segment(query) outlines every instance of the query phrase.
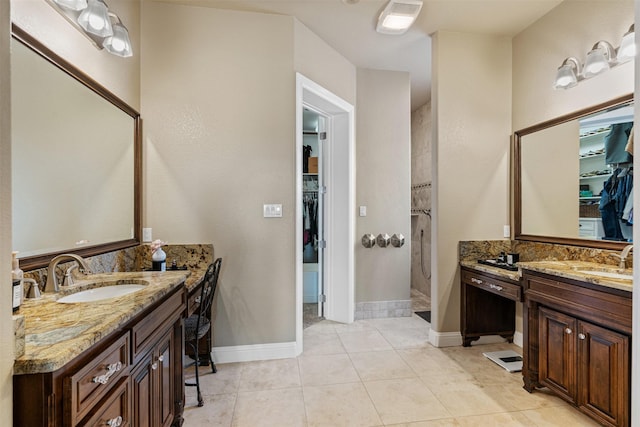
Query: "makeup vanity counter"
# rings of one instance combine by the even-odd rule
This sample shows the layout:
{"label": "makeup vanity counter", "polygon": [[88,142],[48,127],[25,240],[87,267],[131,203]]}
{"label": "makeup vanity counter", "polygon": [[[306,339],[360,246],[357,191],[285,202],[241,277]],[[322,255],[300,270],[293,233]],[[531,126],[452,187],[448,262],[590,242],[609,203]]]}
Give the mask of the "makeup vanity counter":
{"label": "makeup vanity counter", "polygon": [[[25,354],[14,362],[14,426],[137,425],[170,426],[181,424],[184,401],[184,382],[182,366],[183,340],[182,319],[187,311],[188,294],[198,287],[204,277],[204,271],[179,271],[161,272],[137,272],[94,274],[57,294],[44,294],[40,300],[27,300],[21,307],[20,312],[25,318]],[[78,288],[85,289],[88,283],[104,283],[122,281],[145,284],[145,288],[125,296],[94,302],[67,304],[55,301]]]}

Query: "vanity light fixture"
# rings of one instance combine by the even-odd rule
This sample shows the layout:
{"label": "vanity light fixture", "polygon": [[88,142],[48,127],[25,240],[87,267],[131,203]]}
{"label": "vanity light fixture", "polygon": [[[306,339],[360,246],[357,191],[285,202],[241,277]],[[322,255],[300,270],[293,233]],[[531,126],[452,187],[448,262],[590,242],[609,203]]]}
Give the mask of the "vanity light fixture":
{"label": "vanity light fixture", "polygon": [[128,33],[128,31],[119,18],[114,14],[110,13],[110,17],[113,17],[118,21],[112,25],[113,31],[113,35],[106,38],[103,43],[103,47],[109,52],[115,55],[123,57],[128,57],[132,56],[132,51],[130,39]]}
{"label": "vanity light fixture", "polygon": [[87,32],[103,38],[113,36],[113,30],[107,7],[101,0],[88,0],[88,5],[80,14],[77,19],[78,24]]}
{"label": "vanity light fixture", "polygon": [[629,29],[622,38],[620,45],[616,50],[609,42],[602,40],[598,41],[587,54],[584,66],[581,67],[580,63],[576,58],[572,57],[566,58],[558,69],[554,83],[554,89],[567,89],[576,86],[579,81],[590,78],[602,73],[611,68],[628,61],[635,57],[636,53],[634,24],[632,24]]}
{"label": "vanity light fixture", "polygon": [[584,78],[590,78],[603,72],[611,68],[611,65],[615,63],[616,57],[615,50],[611,44],[602,40],[596,43],[586,57],[583,72]]}
{"label": "vanity light fixture", "polygon": [[377,24],[376,31],[383,34],[397,35],[404,34],[412,25],[420,12],[423,4],[422,0],[389,0],[389,2],[385,7],[379,16]]}
{"label": "vanity light fixture", "polygon": [[88,6],[87,0],[53,0],[56,4],[63,8],[75,11],[80,11],[84,9]]}
{"label": "vanity light fixture", "polygon": [[564,60],[562,64],[558,69],[554,86],[555,89],[567,89],[577,85],[578,81],[582,79],[581,70],[581,66],[577,59],[573,57],[569,57]]}
{"label": "vanity light fixture", "polygon": [[132,56],[132,46],[128,31],[118,16],[114,13],[110,11],[104,0],[45,0],[84,35],[91,40],[94,45],[99,49],[103,49],[112,54],[122,57],[128,57]]}
{"label": "vanity light fixture", "polygon": [[634,58],[636,54],[635,35],[634,24],[632,24],[627,32],[623,37],[620,45],[617,52],[617,59],[619,63],[625,62]]}

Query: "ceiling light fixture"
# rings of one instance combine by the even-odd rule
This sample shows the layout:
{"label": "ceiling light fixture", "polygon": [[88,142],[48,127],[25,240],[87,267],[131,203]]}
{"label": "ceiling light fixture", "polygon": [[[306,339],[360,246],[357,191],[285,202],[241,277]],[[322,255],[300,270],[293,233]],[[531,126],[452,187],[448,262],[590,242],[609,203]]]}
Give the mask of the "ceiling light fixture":
{"label": "ceiling light fixture", "polygon": [[385,7],[379,16],[377,24],[376,31],[383,34],[399,35],[405,33],[412,25],[420,12],[423,4],[422,0],[389,0],[389,2]]}
{"label": "ceiling light fixture", "polygon": [[628,61],[635,57],[636,53],[634,24],[632,24],[627,32],[622,38],[620,46],[616,49],[607,41],[601,40],[594,44],[592,48],[587,54],[584,65],[581,67],[580,62],[574,57],[566,58],[556,72],[556,77],[554,83],[554,89],[567,89],[576,86],[579,81],[591,78],[606,71],[611,68]]}
{"label": "ceiling light fixture", "polygon": [[122,57],[128,57],[132,56],[132,46],[128,31],[118,16],[114,13],[110,11],[104,0],[45,0],[94,44],[99,49],[103,49],[112,54]]}

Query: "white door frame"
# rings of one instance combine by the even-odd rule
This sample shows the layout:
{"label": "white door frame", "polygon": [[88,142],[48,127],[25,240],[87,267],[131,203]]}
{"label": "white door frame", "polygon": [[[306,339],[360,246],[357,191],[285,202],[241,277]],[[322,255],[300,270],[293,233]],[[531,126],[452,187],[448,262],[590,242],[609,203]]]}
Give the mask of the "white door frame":
{"label": "white door frame", "polygon": [[327,117],[327,136],[324,173],[324,181],[328,190],[325,199],[325,226],[324,233],[327,243],[324,259],[324,288],[327,299],[325,306],[325,318],[344,323],[351,323],[354,319],[355,284],[354,263],[355,203],[355,121],[354,107],[347,102],[301,74],[296,72],[296,260],[296,354],[301,354],[303,347],[303,257],[302,234],[302,183],[303,107],[307,106]]}

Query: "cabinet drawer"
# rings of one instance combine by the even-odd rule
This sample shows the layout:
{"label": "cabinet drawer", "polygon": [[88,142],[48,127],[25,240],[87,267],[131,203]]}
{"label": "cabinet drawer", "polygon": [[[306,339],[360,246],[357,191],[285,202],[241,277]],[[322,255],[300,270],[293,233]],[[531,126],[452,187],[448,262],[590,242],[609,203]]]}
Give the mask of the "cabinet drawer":
{"label": "cabinet drawer", "polygon": [[522,290],[521,286],[484,275],[467,271],[462,272],[463,281],[468,284],[515,301],[522,301]]}
{"label": "cabinet drawer", "polygon": [[140,356],[154,344],[161,334],[165,333],[168,327],[181,317],[185,307],[184,298],[185,300],[185,292],[182,287],[180,290],[169,297],[165,302],[148,314],[132,328],[132,345],[134,357],[134,362],[136,362]]}
{"label": "cabinet drawer", "polygon": [[131,420],[132,411],[131,410],[131,392],[130,377],[124,377],[115,389],[102,401],[80,425],[83,426],[111,426],[128,427],[132,425]]}
{"label": "cabinet drawer", "polygon": [[70,419],[73,426],[86,415],[98,401],[104,397],[122,377],[128,374],[130,363],[130,345],[129,336],[127,332],[107,348],[87,363],[74,375],[65,378],[64,386],[66,412]]}

